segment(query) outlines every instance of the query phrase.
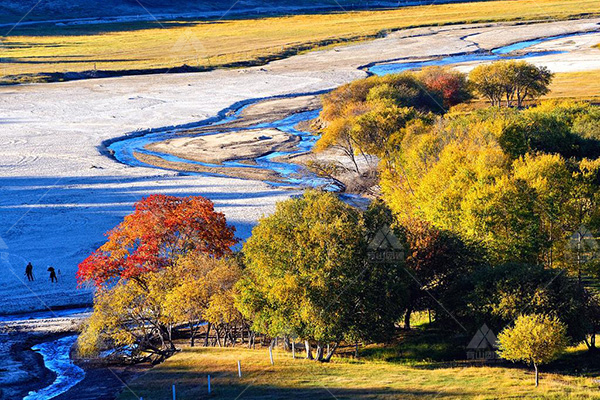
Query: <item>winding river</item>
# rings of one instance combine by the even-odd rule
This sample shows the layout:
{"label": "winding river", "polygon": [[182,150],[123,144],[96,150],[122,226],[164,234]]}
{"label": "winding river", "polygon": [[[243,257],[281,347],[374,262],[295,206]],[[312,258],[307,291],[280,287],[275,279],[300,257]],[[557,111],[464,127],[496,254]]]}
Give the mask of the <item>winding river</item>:
{"label": "winding river", "polygon": [[[298,164],[275,160],[283,156],[291,156],[310,151],[319,137],[308,132],[297,129],[298,123],[316,118],[321,110],[296,113],[274,122],[255,125],[239,130],[243,132],[258,129],[273,128],[299,137],[299,143],[294,150],[283,152],[275,152],[254,159],[252,164],[235,161],[228,161],[221,164],[210,164],[179,157],[170,154],[147,150],[147,145],[178,137],[195,137],[199,135],[185,132],[196,127],[212,127],[211,131],[202,133],[204,135],[229,132],[225,129],[219,129],[219,125],[232,121],[240,117],[241,112],[247,107],[267,99],[255,99],[221,113],[218,117],[183,127],[177,127],[144,133],[140,133],[117,140],[108,145],[110,152],[119,162],[132,166],[138,166],[166,169],[139,161],[133,154],[137,153],[157,157],[165,161],[223,169],[232,168],[250,168],[261,169],[276,173],[283,179],[284,184],[302,188],[317,187],[335,191],[339,189],[334,183],[309,172]],[[430,66],[441,66],[459,64],[469,62],[487,62],[502,59],[522,59],[562,53],[557,51],[513,53],[547,41],[583,35],[588,33],[579,33],[522,41],[495,49],[490,52],[481,51],[472,53],[455,55],[423,61],[396,61],[374,64],[367,67],[369,74],[383,75]],[[185,174],[207,174],[200,172],[185,172]],[[268,182],[274,185],[283,185],[280,183]],[[302,95],[298,94],[288,97],[297,97]]]}
{"label": "winding river", "polygon": [[[110,152],[119,162],[132,166],[159,168],[139,161],[133,154],[140,153],[159,157],[166,161],[170,161],[222,168],[255,168],[268,170],[277,173],[288,186],[305,187],[321,187],[332,190],[338,189],[332,182],[305,171],[297,164],[281,161],[281,156],[288,156],[306,152],[312,149],[318,137],[297,127],[300,122],[308,121],[317,117],[320,110],[299,112],[273,122],[260,124],[238,130],[242,131],[256,129],[274,128],[299,137],[299,141],[295,149],[287,152],[275,152],[256,158],[252,164],[230,161],[217,165],[190,160],[163,153],[148,150],[146,146],[152,143],[161,142],[175,137],[198,136],[184,133],[195,127],[211,127],[211,130],[203,135],[228,132],[219,125],[239,118],[244,108],[267,99],[255,99],[235,106],[222,112],[216,117],[195,124],[133,134],[113,141],[107,145]],[[512,54],[516,51],[521,51],[531,46],[552,40],[578,36],[586,33],[579,33],[524,41],[498,48],[490,52],[479,52],[449,56],[425,61],[398,61],[375,64],[368,67],[370,74],[383,75],[428,66],[440,66],[472,62],[487,62],[502,59],[516,59],[531,58],[560,52],[533,52]],[[24,400],[46,400],[51,399],[67,391],[83,379],[85,375],[84,371],[72,363],[69,357],[71,347],[76,342],[76,336],[69,336],[55,341],[39,344],[32,349],[42,354],[47,368],[56,373],[57,377],[53,384],[39,391],[30,393]],[[185,174],[205,174],[203,173],[185,172]],[[276,186],[282,183],[271,183]]]}
{"label": "winding river", "polygon": [[56,374],[56,379],[52,384],[38,391],[31,392],[22,400],[44,400],[51,399],[61,394],[66,392],[82,380],[86,374],[81,368],[74,364],[70,357],[71,350],[77,339],[77,335],[72,335],[54,341],[42,343],[32,347],[32,350],[39,352],[42,356],[46,367]]}

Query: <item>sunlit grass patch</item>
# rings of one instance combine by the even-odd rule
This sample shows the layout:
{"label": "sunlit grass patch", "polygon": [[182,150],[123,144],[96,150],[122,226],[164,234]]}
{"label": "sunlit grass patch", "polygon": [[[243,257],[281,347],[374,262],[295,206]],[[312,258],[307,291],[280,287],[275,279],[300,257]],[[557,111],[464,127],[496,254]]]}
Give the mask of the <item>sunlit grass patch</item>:
{"label": "sunlit grass patch", "polygon": [[560,98],[569,97],[595,101],[600,100],[600,70],[589,70],[591,71],[586,71],[563,73],[557,73],[554,78],[550,88],[550,93],[545,97],[552,98]]}
{"label": "sunlit grass patch", "polygon": [[529,0],[509,1],[491,1],[409,7],[391,10],[367,11],[249,19],[235,19],[219,21],[193,21],[145,22],[40,28],[39,26],[19,28],[4,39],[0,56],[3,75],[33,75],[43,73],[59,73],[98,70],[120,71],[162,69],[186,65],[201,69],[228,66],[239,66],[245,63],[258,64],[336,43],[369,39],[393,30],[411,27],[488,21],[517,20],[565,19],[585,15],[600,14],[600,3],[595,0],[540,0],[533,3]]}
{"label": "sunlit grass patch", "polygon": [[[171,398],[171,384],[177,386],[177,398],[181,400],[207,398],[207,377],[210,373],[214,397],[226,399],[240,397],[245,399],[304,398],[327,399],[335,397],[341,399],[369,398],[388,399],[406,398],[477,399],[512,398],[527,396],[534,398],[598,398],[597,386],[591,379],[557,374],[543,374],[540,388],[534,389],[531,372],[525,369],[496,366],[473,366],[443,363],[423,363],[412,366],[388,362],[334,358],[333,362],[324,364],[302,359],[292,359],[291,354],[275,350],[275,365],[271,366],[266,349],[257,350],[222,348],[187,348],[130,384],[131,391],[125,390],[118,399],[122,400],[142,397],[147,400]],[[243,378],[237,376],[237,360],[242,362]]]}

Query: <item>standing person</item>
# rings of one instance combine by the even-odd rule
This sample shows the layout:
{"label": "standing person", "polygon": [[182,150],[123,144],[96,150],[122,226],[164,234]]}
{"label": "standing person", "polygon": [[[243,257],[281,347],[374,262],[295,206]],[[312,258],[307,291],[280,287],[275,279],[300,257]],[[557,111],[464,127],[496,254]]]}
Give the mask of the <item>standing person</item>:
{"label": "standing person", "polygon": [[48,272],[50,272],[50,278],[51,282],[58,282],[57,277],[55,270],[51,265],[48,269]]}
{"label": "standing person", "polygon": [[33,267],[31,263],[32,262],[29,262],[26,267],[26,271],[25,271],[28,281],[34,281],[33,271]]}

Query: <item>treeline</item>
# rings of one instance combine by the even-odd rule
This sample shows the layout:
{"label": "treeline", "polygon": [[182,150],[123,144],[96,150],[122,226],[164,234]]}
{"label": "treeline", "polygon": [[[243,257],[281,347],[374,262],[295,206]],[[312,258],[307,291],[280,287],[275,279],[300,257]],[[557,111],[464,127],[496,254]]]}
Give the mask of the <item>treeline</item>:
{"label": "treeline", "polygon": [[[516,61],[503,61],[475,68],[468,77],[455,71],[438,68],[381,77],[372,77],[342,86],[324,97],[324,109],[320,116],[323,135],[316,148],[341,147],[354,154],[347,164],[354,165],[357,156],[375,157],[377,178],[375,190],[394,215],[393,226],[400,230],[415,223],[424,224],[443,234],[453,236],[469,247],[456,253],[478,259],[470,265],[460,262],[463,269],[460,278],[450,283],[436,278],[435,288],[445,288],[434,296],[449,312],[436,312],[436,319],[452,321],[485,320],[498,330],[522,313],[552,314],[567,323],[572,341],[587,340],[591,348],[598,323],[597,299],[593,288],[600,277],[598,249],[594,234],[600,230],[599,208],[600,192],[600,110],[591,104],[568,101],[548,101],[535,105],[530,102],[547,93],[553,75],[547,69]],[[471,111],[459,103],[477,93],[491,102],[492,107]],[[488,305],[473,309],[469,305],[480,303],[483,296]],[[362,171],[356,170],[358,180]]]}
{"label": "treeline", "polygon": [[[600,112],[595,106],[573,102],[548,102],[526,109],[498,106],[467,112],[460,104],[472,98],[473,87],[479,91],[476,69],[470,79],[457,72],[431,68],[421,72],[370,78],[345,85],[325,96],[321,119],[323,134],[318,148],[334,146],[343,149],[358,177],[361,173],[359,158],[375,163],[378,196],[365,211],[334,194],[314,191],[278,204],[274,214],[261,219],[238,254],[230,250],[237,242],[223,215],[214,211],[212,202],[199,197],[152,196],[137,203],[135,212],[108,234],[108,241],[79,266],[80,283],[93,282],[98,287],[93,315],[82,334],[78,346],[83,355],[115,348],[132,359],[160,359],[176,351],[175,338],[185,335],[193,343],[201,330],[205,345],[251,344],[257,333],[268,342],[280,337],[286,344],[303,342],[307,358],[328,362],[341,343],[384,342],[392,339],[400,328],[409,329],[414,311],[430,311],[432,325],[448,331],[473,332],[485,322],[497,332],[516,320],[553,326],[572,343],[585,342],[593,350],[600,322],[600,304],[592,285],[600,278],[600,260],[594,234],[600,230],[598,203],[600,199]],[[546,71],[519,62],[502,62],[499,82],[515,105],[543,94],[549,80]],[[518,71],[530,71],[538,88],[520,76]],[[211,331],[217,341],[208,341]]]}

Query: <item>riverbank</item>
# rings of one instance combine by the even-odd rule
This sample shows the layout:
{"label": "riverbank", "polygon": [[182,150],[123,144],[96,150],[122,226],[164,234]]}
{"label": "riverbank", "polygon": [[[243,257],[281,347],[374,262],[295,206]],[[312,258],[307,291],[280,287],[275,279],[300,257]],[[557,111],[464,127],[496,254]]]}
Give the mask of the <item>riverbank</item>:
{"label": "riverbank", "polygon": [[335,45],[363,42],[383,37],[391,32],[417,27],[434,27],[486,22],[513,21],[519,24],[590,17],[600,15],[599,2],[592,0],[562,1],[558,0],[538,0],[535,8],[526,0],[498,0],[408,7],[376,11],[341,12],[349,10],[340,3],[329,3],[340,10],[336,13],[243,19],[229,18],[229,13],[238,10],[243,4],[234,4],[232,9],[217,17],[218,21],[174,18],[168,21],[133,22],[93,25],[16,26],[2,43],[5,60],[3,67],[4,82],[10,83],[56,81],[176,72],[208,71],[217,68],[238,68],[264,65],[310,51],[329,48]]}
{"label": "riverbank", "polygon": [[[25,320],[15,316],[16,320],[9,321],[7,316],[0,324],[0,386],[0,399],[5,400],[46,398],[51,393],[53,400],[114,400],[124,387],[126,382],[138,376],[150,368],[148,364],[132,365],[111,365],[96,361],[74,358],[74,349],[71,349],[72,337],[78,334],[80,325],[89,315],[89,311],[81,313],[82,309],[75,309],[72,316],[31,319]],[[42,355],[46,353],[48,358],[47,362],[62,363],[60,385],[57,379],[57,374],[49,370]],[[63,349],[55,343],[68,340],[68,346]],[[65,369],[65,365],[70,357],[74,365]],[[77,372],[79,368],[83,369],[84,376]],[[48,347],[46,352],[41,348]]]}
{"label": "riverbank", "polygon": [[56,380],[56,374],[46,368],[42,355],[31,348],[40,344],[57,340],[78,332],[79,325],[88,314],[80,314],[76,316],[43,319],[8,321],[0,322],[0,362],[3,367],[3,372],[0,376],[0,399],[21,399],[25,397],[31,392],[35,392],[51,385]]}
{"label": "riverbank", "polygon": [[302,186],[302,179],[326,186],[328,181],[321,180],[314,176],[307,178],[310,174],[303,164],[290,164],[292,157],[308,152],[317,138],[309,132],[303,132],[296,129],[297,124],[306,122],[306,118],[314,118],[312,111],[318,110],[321,105],[320,97],[316,95],[303,96],[276,98],[253,102],[236,110],[221,120],[211,124],[201,124],[195,128],[167,131],[162,134],[150,134],[114,143],[108,147],[114,157],[118,160],[130,165],[137,160],[141,163],[161,168],[194,173],[215,174],[251,180],[259,180],[271,183],[287,183]]}

